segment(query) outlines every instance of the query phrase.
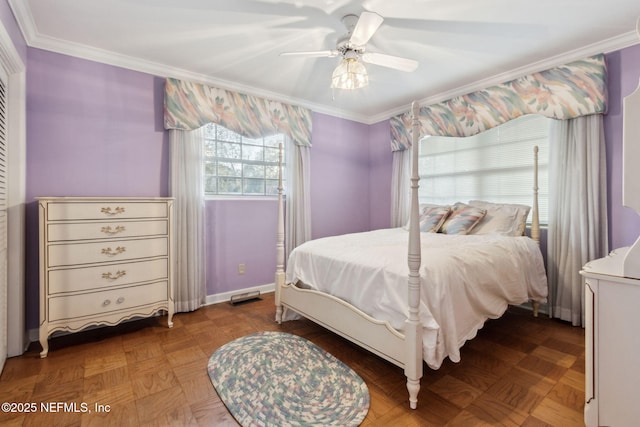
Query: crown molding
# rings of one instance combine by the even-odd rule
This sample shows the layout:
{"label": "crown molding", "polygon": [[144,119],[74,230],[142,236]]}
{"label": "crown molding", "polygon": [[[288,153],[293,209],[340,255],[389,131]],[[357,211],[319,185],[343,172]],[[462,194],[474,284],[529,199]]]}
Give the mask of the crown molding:
{"label": "crown molding", "polygon": [[8,0],[9,5],[21,31],[28,45],[30,41],[36,38],[38,34],[38,32],[27,0]]}
{"label": "crown molding", "polygon": [[[301,106],[316,112],[370,125],[409,111],[410,105],[401,106],[372,116],[365,116],[296,98],[286,96],[255,87],[241,84],[168,65],[129,56],[81,44],[42,35],[38,32],[27,0],[7,0],[14,14],[28,46],[123,68],[154,75],[160,77],[170,77],[193,81],[225,89]],[[438,93],[418,100],[420,105],[430,105],[512,80],[526,75],[555,67],[596,54],[616,51],[639,43],[639,35],[635,30],[530,64],[460,86],[445,89]]]}
{"label": "crown molding", "polygon": [[[519,78],[523,76],[553,68],[600,53],[608,53],[640,43],[639,33],[632,31],[567,52],[521,67],[461,86],[445,90],[437,94],[417,100],[420,105],[427,106],[442,102],[455,97],[464,95]],[[377,115],[371,118],[373,123],[388,119],[394,116],[410,111],[410,104]]]}
{"label": "crown molding", "polygon": [[5,71],[10,74],[24,72],[26,67],[11,38],[4,25],[0,25],[0,62],[2,62],[2,77],[6,80]]}
{"label": "crown molding", "polygon": [[368,118],[342,110],[335,110],[320,104],[316,104],[255,87],[217,78],[211,76],[156,62],[150,61],[76,43],[62,40],[47,36],[40,36],[28,42],[29,46],[70,56],[149,74],[160,77],[169,77],[196,82],[228,90],[235,91],[276,101],[283,102],[308,108],[313,111],[327,114],[360,122],[365,122]]}
{"label": "crown molding", "polygon": [[345,110],[331,108],[321,104],[317,104],[255,87],[234,82],[160,63],[133,57],[102,49],[43,35],[38,32],[28,2],[23,0],[8,0],[12,10],[28,46],[70,56],[149,74],[160,77],[169,77],[192,81],[213,86],[220,88],[301,106],[316,112],[367,124],[368,118]]}

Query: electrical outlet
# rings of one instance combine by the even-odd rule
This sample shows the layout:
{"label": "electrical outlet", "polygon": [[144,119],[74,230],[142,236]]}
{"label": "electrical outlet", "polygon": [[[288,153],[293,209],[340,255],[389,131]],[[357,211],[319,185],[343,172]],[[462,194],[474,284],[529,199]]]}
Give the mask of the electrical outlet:
{"label": "electrical outlet", "polygon": [[238,274],[241,275],[245,274],[245,269],[246,267],[244,263],[240,263],[239,265],[238,263]]}

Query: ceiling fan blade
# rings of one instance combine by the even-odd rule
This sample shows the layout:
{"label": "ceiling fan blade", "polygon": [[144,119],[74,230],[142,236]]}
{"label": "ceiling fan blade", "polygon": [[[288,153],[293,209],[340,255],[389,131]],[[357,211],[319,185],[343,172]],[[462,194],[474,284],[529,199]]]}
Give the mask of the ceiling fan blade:
{"label": "ceiling fan blade", "polygon": [[364,53],[361,58],[365,62],[398,70],[407,72],[411,72],[416,70],[419,64],[417,61],[409,59],[380,53]]}
{"label": "ceiling fan blade", "polygon": [[384,19],[381,16],[374,12],[366,12],[362,12],[356,24],[349,41],[354,45],[359,46],[365,45],[373,35],[382,23]]}
{"label": "ceiling fan blade", "polygon": [[318,57],[335,57],[341,53],[336,50],[325,50],[323,51],[310,51],[290,52],[286,52],[280,53],[280,56],[295,56]]}

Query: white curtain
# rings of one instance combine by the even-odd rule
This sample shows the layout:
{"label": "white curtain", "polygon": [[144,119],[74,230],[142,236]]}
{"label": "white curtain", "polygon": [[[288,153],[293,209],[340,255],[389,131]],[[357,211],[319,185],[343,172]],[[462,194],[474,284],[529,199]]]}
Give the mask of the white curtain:
{"label": "white curtain", "polygon": [[392,168],[391,199],[391,227],[400,227],[406,225],[409,217],[410,203],[410,185],[411,163],[411,149],[393,151]]}
{"label": "white curtain", "polygon": [[176,313],[196,310],[203,304],[206,294],[205,269],[204,199],[203,182],[203,158],[204,140],[203,127],[192,131],[174,130],[169,130],[170,156],[170,195],[175,198],[174,205],[174,296]]}
{"label": "white curtain", "polygon": [[572,323],[577,326],[584,326],[584,282],[579,273],[584,264],[591,260],[605,256],[608,250],[606,172],[606,158],[602,115],[597,114],[563,121],[553,120],[550,131],[549,211],[548,248],[548,270],[550,305],[552,316]]}
{"label": "white curtain", "polygon": [[285,191],[286,197],[285,222],[285,261],[292,249],[306,241],[311,239],[311,224],[310,191],[309,187],[310,183],[310,147],[295,144],[287,138],[286,171]]}

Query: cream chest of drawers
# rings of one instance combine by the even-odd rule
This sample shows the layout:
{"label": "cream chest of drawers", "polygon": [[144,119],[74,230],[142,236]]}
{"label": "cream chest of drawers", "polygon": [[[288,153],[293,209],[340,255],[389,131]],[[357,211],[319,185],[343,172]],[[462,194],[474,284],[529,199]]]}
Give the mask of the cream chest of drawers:
{"label": "cream chest of drawers", "polygon": [[172,269],[172,220],[173,200],[166,198],[133,198],[39,197],[39,230],[40,318],[39,337],[42,348],[41,357],[47,357],[49,336],[56,331],[76,332],[89,326],[114,325],[131,318],[151,316],[161,311],[168,314],[168,326],[173,327],[172,318],[174,311]]}

